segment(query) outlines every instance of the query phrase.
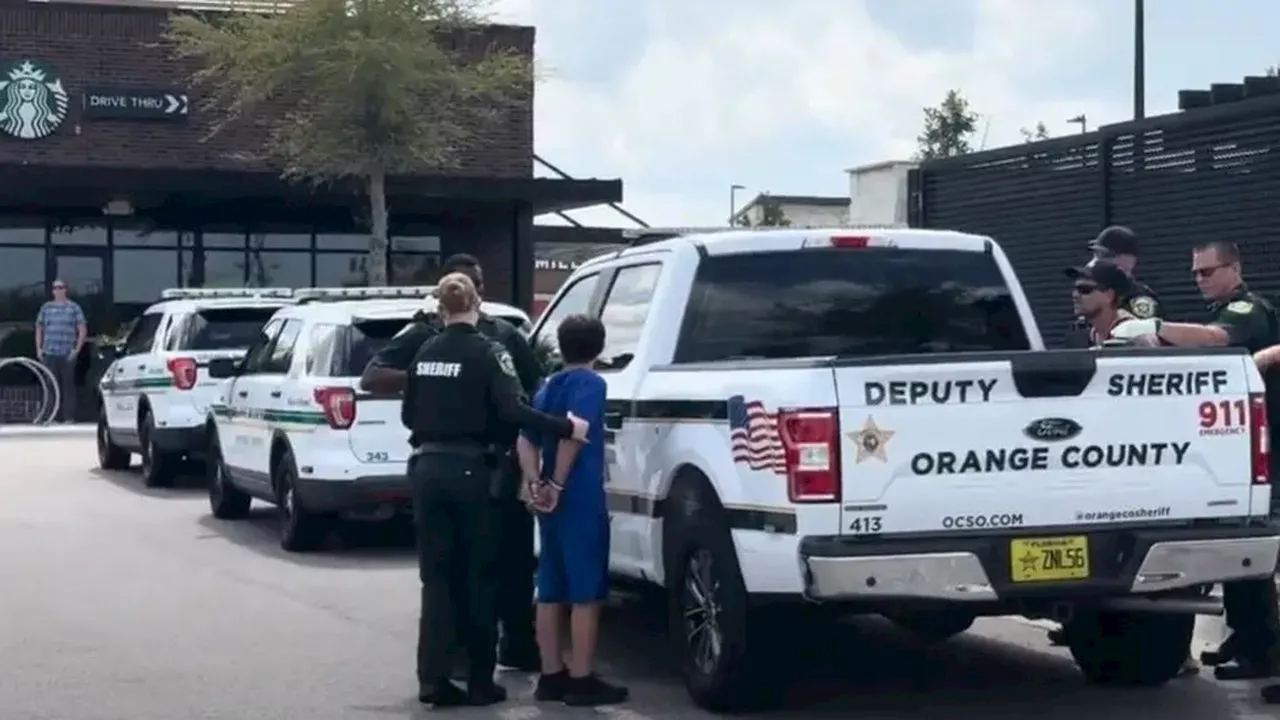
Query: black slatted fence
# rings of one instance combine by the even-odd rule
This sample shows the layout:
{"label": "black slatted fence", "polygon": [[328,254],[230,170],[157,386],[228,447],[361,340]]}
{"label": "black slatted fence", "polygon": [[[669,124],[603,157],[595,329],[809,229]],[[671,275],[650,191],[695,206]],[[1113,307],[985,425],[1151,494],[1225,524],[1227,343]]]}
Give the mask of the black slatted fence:
{"label": "black slatted fence", "polygon": [[994,236],[1009,256],[1029,296],[1042,332],[1050,345],[1060,343],[1071,322],[1069,284],[1062,269],[1088,261],[1087,243],[1105,226],[1119,223],[1135,230],[1142,245],[1137,275],[1160,295],[1166,318],[1202,320],[1205,309],[1189,273],[1191,246],[1216,238],[1241,244],[1245,275],[1252,289],[1280,301],[1280,96],[1264,98],[1105,127],[1095,132],[928,162],[910,174],[910,225],[964,231]]}

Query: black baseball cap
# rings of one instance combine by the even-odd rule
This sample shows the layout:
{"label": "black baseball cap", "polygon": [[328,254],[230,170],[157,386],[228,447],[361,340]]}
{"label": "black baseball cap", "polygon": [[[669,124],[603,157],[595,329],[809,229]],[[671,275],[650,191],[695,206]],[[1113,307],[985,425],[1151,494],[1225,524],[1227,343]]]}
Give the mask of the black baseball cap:
{"label": "black baseball cap", "polygon": [[1088,280],[1100,288],[1114,291],[1120,296],[1126,296],[1134,291],[1135,285],[1133,278],[1120,267],[1109,261],[1098,260],[1081,267],[1075,267],[1066,269],[1066,275],[1073,280]]}
{"label": "black baseball cap", "polygon": [[1102,250],[1114,255],[1120,254],[1133,255],[1138,255],[1138,242],[1136,234],[1129,228],[1122,226],[1110,226],[1101,231],[1089,245],[1089,249],[1095,252]]}

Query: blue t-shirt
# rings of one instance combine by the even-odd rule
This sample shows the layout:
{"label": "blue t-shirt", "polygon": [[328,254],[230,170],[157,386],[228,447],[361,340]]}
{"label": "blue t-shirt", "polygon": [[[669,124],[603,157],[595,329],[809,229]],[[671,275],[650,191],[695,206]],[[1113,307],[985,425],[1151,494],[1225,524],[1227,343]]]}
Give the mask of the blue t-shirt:
{"label": "blue t-shirt", "polygon": [[[607,386],[606,381],[592,370],[577,368],[559,372],[549,378],[535,396],[533,405],[540,411],[561,417],[570,412],[589,423],[588,443],[581,447],[566,480],[566,485],[554,514],[605,511],[604,475],[605,470],[604,421]],[[559,438],[541,436],[526,430],[525,435],[541,452],[543,478],[553,477]]]}

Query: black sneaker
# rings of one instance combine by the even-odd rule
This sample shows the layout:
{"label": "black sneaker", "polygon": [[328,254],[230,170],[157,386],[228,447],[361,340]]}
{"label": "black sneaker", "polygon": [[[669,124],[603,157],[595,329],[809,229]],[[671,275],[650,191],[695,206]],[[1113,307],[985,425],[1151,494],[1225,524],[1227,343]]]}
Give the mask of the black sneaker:
{"label": "black sneaker", "polygon": [[1261,688],[1261,697],[1264,703],[1269,704],[1280,704],[1280,684],[1274,684],[1265,686]]}
{"label": "black sneaker", "polygon": [[562,670],[556,673],[548,675],[544,674],[539,676],[534,695],[535,701],[554,702],[563,701],[568,684],[569,678],[567,670]]}
{"label": "black sneaker", "polygon": [[503,686],[493,682],[486,683],[473,683],[469,685],[466,695],[468,704],[472,706],[488,706],[506,701],[508,697],[507,690]]}
{"label": "black sneaker", "polygon": [[1048,631],[1048,638],[1052,646],[1063,646],[1067,645],[1066,633],[1064,628],[1059,627],[1059,628]]}
{"label": "black sneaker", "polygon": [[1238,658],[1236,664],[1215,666],[1214,675],[1216,679],[1225,681],[1234,680],[1246,680],[1268,678],[1276,676],[1276,669],[1268,662],[1251,662],[1242,658]]}
{"label": "black sneaker", "polygon": [[609,684],[594,674],[581,678],[569,678],[567,684],[563,700],[567,706],[596,706],[618,704],[626,701],[629,696],[629,690],[624,686]]}
{"label": "black sneaker", "polygon": [[467,704],[468,696],[466,691],[449,681],[443,680],[434,685],[420,688],[418,698],[421,703],[431,705],[435,707],[455,707]]}

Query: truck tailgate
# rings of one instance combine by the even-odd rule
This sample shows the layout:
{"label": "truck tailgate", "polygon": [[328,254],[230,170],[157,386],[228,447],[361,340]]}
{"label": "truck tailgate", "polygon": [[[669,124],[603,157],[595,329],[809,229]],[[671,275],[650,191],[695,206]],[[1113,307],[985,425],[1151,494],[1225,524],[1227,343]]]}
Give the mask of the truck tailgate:
{"label": "truck tailgate", "polygon": [[1123,351],[1048,351],[1006,354],[908,357],[894,364],[836,364],[835,372],[842,434],[842,525],[847,535],[991,530],[1118,523],[1155,523],[1265,515],[1267,492],[1254,493],[1255,448],[1267,448],[1262,383],[1249,355],[1241,352]]}

